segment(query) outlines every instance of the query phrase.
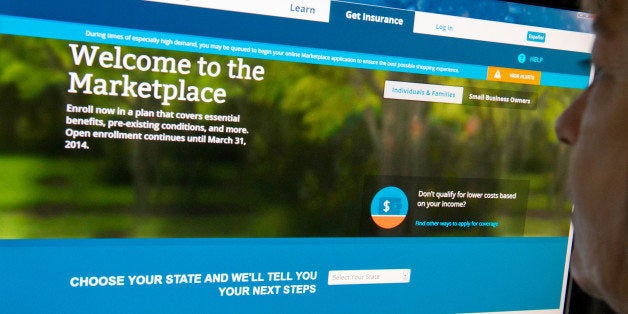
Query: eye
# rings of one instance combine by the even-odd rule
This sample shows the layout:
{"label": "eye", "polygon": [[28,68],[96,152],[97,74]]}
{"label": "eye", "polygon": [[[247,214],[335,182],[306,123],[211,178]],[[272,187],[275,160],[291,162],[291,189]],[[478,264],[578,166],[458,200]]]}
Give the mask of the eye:
{"label": "eye", "polygon": [[594,79],[596,80],[600,77],[605,73],[605,69],[604,68],[600,66],[595,66],[594,64]]}
{"label": "eye", "polygon": [[591,67],[592,65],[592,60],[593,59],[590,58],[580,61],[580,63],[582,66]]}
{"label": "eye", "polygon": [[592,84],[597,82],[599,81],[604,77],[605,73],[605,68],[598,65],[593,65],[593,70],[594,72]]}
{"label": "eye", "polygon": [[592,59],[587,59],[580,62],[582,66],[591,69],[592,73],[593,73],[593,77],[591,81],[591,85],[597,81],[599,76],[603,73],[603,68],[595,64],[594,63]]}
{"label": "eye", "polygon": [[593,72],[593,78],[591,82],[591,84],[595,83],[597,81],[603,76],[605,72],[605,68],[598,63],[593,59],[587,59],[580,62],[585,66],[590,68]]}

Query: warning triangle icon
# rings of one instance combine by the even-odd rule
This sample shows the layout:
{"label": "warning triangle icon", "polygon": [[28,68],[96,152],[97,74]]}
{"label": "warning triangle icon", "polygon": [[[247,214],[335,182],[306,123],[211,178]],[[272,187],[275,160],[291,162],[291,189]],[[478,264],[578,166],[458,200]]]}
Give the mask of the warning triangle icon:
{"label": "warning triangle icon", "polygon": [[499,70],[497,70],[494,75],[494,78],[497,79],[501,79],[501,74]]}

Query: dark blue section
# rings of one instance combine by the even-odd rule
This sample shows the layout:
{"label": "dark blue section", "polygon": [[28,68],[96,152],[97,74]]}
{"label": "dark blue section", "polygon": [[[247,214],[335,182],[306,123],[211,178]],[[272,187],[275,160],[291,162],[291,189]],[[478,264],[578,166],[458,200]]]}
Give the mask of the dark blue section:
{"label": "dark blue section", "polygon": [[[357,0],[350,2],[374,5],[394,8],[468,17],[472,18],[534,26],[567,30],[585,32],[592,32],[592,19],[591,15],[569,10],[560,9],[503,1],[454,0]],[[548,4],[552,1],[546,1]]]}
{"label": "dark blue section", "polygon": [[[589,75],[590,70],[586,62],[589,58],[588,54],[458,39],[417,34],[412,34],[413,12],[332,1],[330,23],[324,23],[230,12],[133,0],[85,1],[68,0],[54,1],[35,0],[26,2],[3,0],[0,13],[19,16],[165,32],[176,33],[317,48],[469,64],[508,67],[578,75]],[[344,18],[347,10],[405,18],[403,27],[373,23],[361,23]],[[520,64],[516,57],[522,53],[531,56],[542,57],[545,62]]]}
{"label": "dark blue section", "polygon": [[[0,240],[0,311],[8,313],[401,313],[461,313],[559,308],[567,242],[567,238],[350,238],[328,239],[145,239],[79,240]],[[132,286],[127,279],[125,286],[71,287],[71,277],[157,275],[200,273],[204,279],[206,274],[239,272],[261,273],[265,282],[233,283],[172,284]],[[327,284],[328,270],[411,269],[410,283],[331,286]],[[315,284],[316,293],[221,297],[218,288],[262,285]],[[270,282],[267,272],[291,272],[293,281]],[[317,280],[300,282],[294,277],[297,271],[317,271]]]}

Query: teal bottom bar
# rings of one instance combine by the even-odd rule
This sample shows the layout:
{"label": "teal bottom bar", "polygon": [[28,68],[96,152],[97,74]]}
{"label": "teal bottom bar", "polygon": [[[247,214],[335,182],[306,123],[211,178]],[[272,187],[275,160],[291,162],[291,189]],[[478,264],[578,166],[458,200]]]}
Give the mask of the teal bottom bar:
{"label": "teal bottom bar", "polygon": [[[289,312],[312,313],[442,313],[558,309],[560,304],[568,238],[298,238],[276,239],[130,239],[84,240],[0,240],[0,296],[0,310],[10,313],[58,312],[69,313],[163,313],[207,312],[218,313],[284,313]],[[410,283],[328,285],[328,275],[330,270],[370,270],[375,269],[410,269]]]}

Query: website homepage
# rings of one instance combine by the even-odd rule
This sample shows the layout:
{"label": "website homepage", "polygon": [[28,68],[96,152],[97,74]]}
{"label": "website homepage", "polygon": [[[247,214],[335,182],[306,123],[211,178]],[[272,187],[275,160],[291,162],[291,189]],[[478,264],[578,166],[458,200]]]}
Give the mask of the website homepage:
{"label": "website homepage", "polygon": [[558,115],[589,84],[590,17],[581,13],[488,1],[421,1],[397,5],[332,1],[100,1],[59,1],[0,1],[0,229],[0,311],[15,313],[47,312],[82,313],[140,312],[303,313],[466,313],[520,311],[560,312],[563,304],[570,243],[570,206],[563,188],[569,152],[559,145],[552,128]]}

